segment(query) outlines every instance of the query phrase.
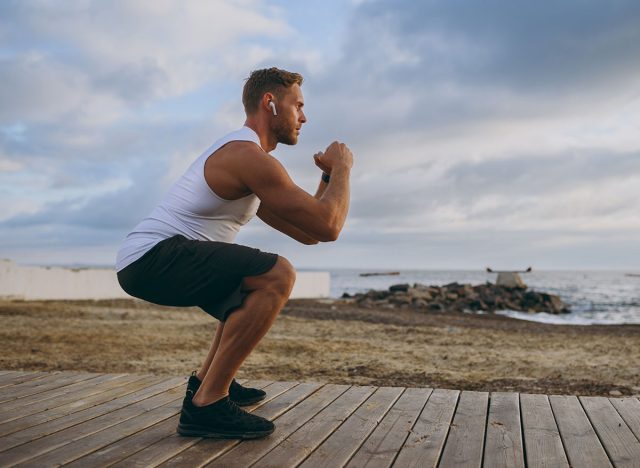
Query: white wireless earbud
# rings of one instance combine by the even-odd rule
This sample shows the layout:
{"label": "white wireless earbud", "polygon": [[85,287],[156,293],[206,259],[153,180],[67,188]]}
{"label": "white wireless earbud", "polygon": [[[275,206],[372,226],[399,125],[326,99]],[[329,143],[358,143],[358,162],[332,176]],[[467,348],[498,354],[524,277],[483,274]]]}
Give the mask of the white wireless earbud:
{"label": "white wireless earbud", "polygon": [[271,107],[272,111],[274,116],[277,116],[277,113],[275,105],[273,101],[270,101],[269,103],[269,107]]}

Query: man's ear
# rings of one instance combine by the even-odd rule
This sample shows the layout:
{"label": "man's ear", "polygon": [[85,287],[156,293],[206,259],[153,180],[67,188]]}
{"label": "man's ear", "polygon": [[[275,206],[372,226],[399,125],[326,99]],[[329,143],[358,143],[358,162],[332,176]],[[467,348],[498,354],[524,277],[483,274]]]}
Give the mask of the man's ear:
{"label": "man's ear", "polygon": [[276,102],[275,96],[271,93],[268,92],[263,95],[261,102],[262,107],[270,113],[271,113],[271,108],[269,103],[272,102]]}

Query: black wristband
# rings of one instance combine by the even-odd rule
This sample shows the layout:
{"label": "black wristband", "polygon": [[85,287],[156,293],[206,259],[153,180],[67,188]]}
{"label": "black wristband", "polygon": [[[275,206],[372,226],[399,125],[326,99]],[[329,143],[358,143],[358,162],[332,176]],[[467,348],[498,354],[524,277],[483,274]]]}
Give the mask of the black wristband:
{"label": "black wristband", "polygon": [[325,172],[323,172],[322,177],[321,177],[323,182],[324,181],[325,183],[329,183],[330,179],[330,175]]}

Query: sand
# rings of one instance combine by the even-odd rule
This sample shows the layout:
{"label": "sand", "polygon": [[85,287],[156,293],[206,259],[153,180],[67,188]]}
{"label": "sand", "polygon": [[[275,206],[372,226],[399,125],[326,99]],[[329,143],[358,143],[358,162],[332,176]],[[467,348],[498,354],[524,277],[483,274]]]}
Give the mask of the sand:
{"label": "sand", "polygon": [[[312,381],[366,385],[431,387],[473,390],[588,395],[640,395],[640,325],[588,326],[561,326],[521,321],[502,316],[419,312],[408,310],[362,309],[337,301],[294,300],[289,302],[268,334],[240,369],[238,377],[277,380]],[[161,375],[186,375],[198,366],[206,353],[217,322],[197,308],[172,308],[156,306],[135,300],[111,301],[60,301],[0,302],[0,369],[21,370],[78,370],[115,373],[149,373]]]}

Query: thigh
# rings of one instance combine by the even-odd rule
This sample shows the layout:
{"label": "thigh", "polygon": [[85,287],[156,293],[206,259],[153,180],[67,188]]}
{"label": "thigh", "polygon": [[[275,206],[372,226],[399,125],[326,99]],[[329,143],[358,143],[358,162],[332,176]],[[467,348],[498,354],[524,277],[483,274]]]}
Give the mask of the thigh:
{"label": "thigh", "polygon": [[277,256],[277,260],[272,268],[259,275],[247,276],[243,278],[242,286],[244,291],[249,292],[270,287],[275,284],[284,283],[286,284],[291,283],[295,280],[295,270],[289,261],[285,257]]}
{"label": "thigh", "polygon": [[127,292],[142,299],[162,305],[183,306],[201,306],[205,303],[209,309],[233,294],[242,287],[242,281],[245,276],[260,275],[271,269],[278,259],[277,255],[240,245],[220,242],[189,240],[182,236],[175,236],[163,241],[142,258],[133,264],[129,276],[133,276],[132,287]]}

